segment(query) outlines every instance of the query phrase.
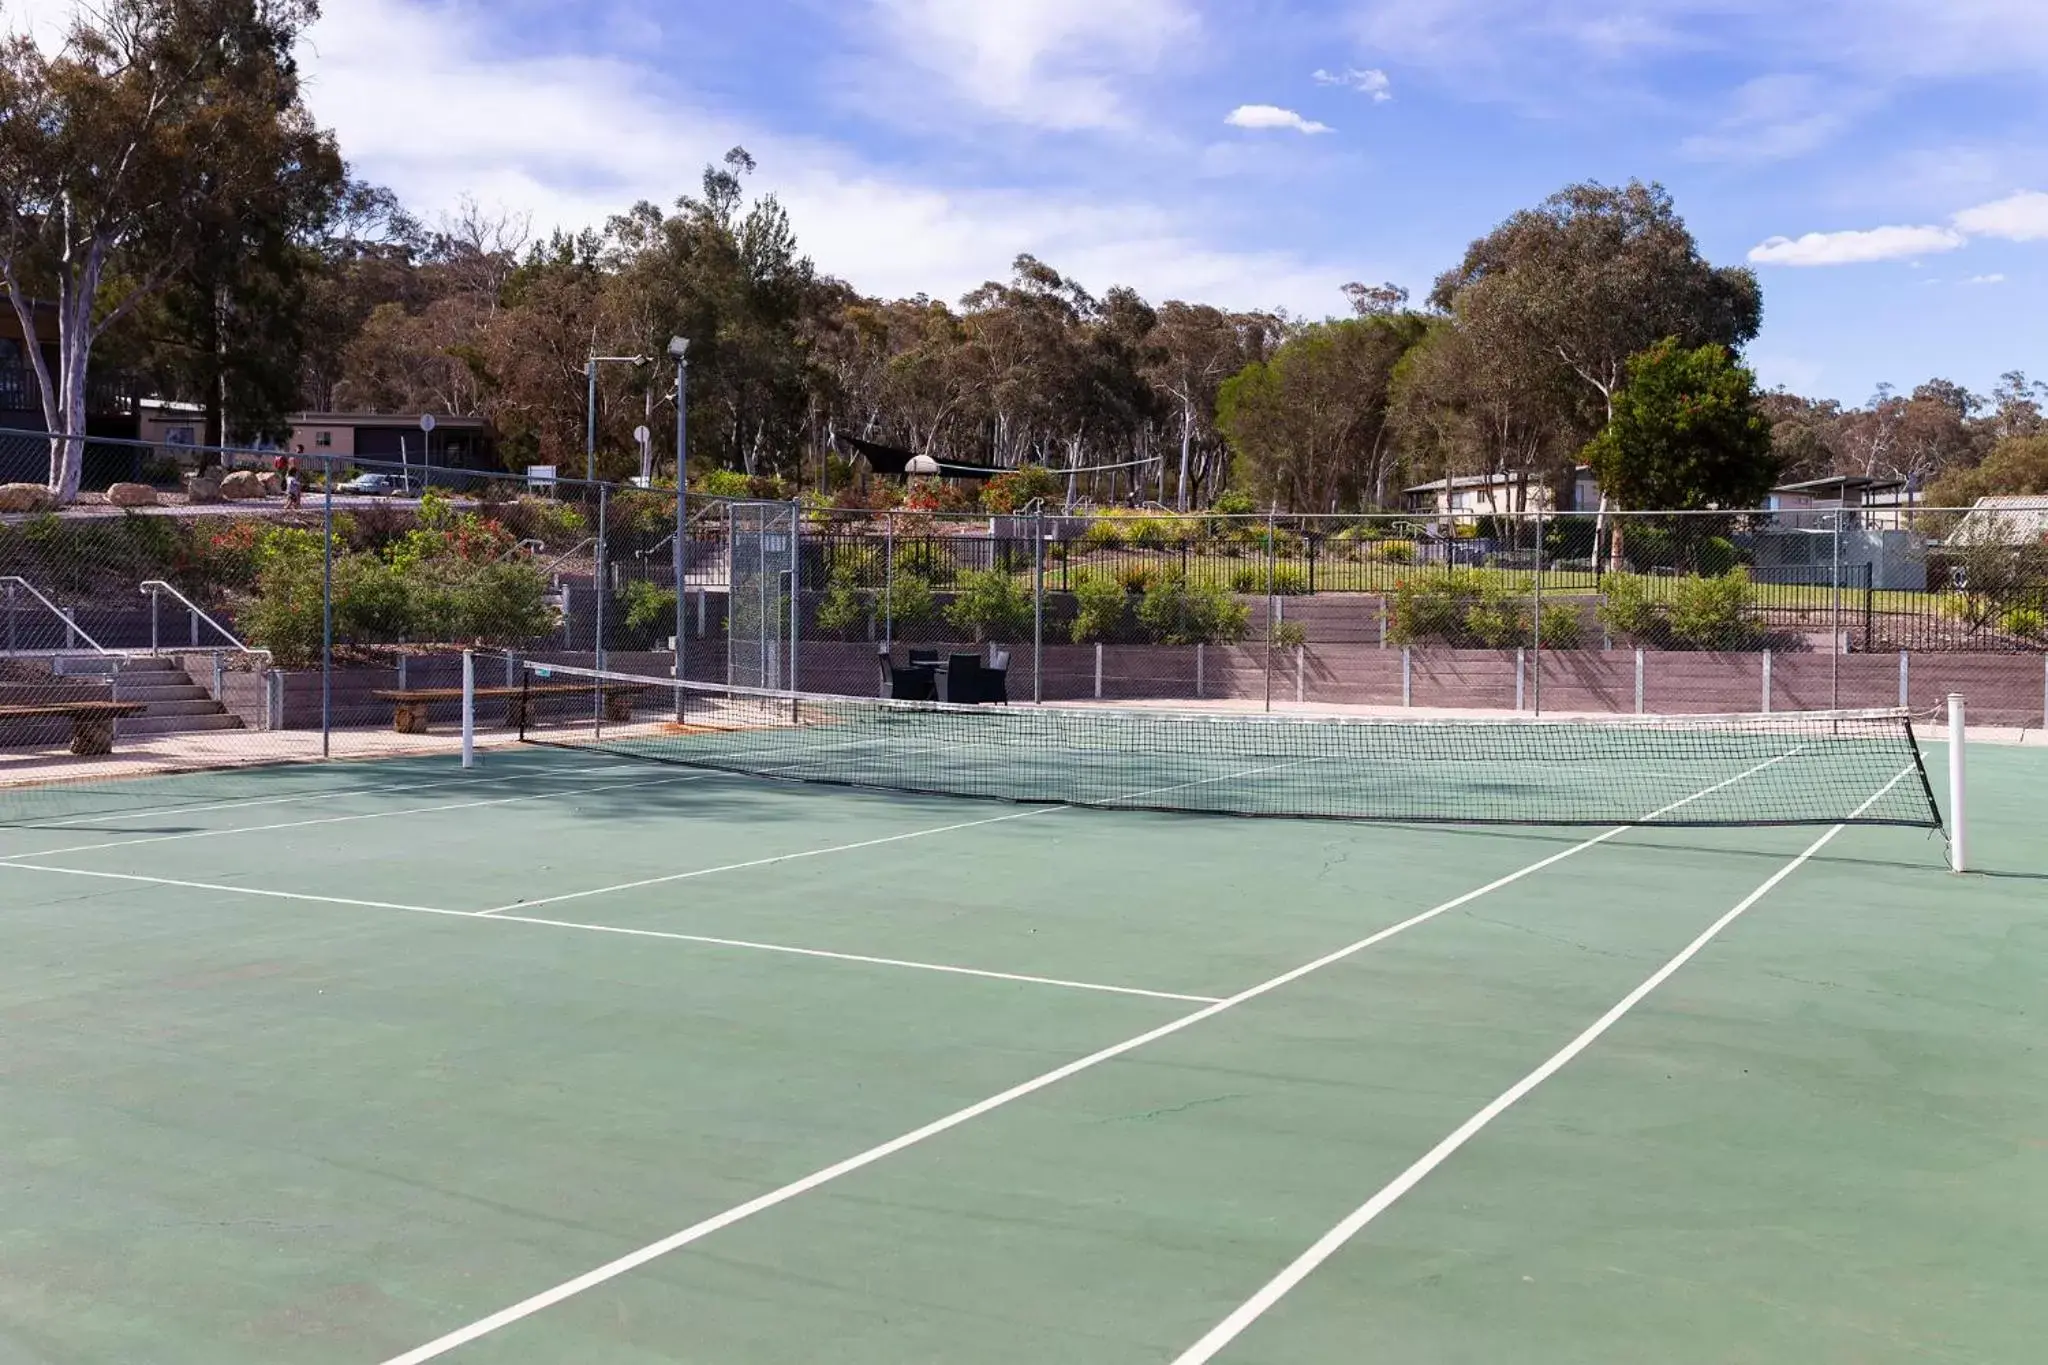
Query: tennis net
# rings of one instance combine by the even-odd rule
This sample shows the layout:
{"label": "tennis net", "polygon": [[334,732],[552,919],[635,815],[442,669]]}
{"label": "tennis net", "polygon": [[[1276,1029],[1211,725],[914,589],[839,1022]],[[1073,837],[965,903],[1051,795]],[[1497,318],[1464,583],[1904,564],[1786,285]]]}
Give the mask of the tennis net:
{"label": "tennis net", "polygon": [[521,664],[531,700],[517,708],[522,740],[621,757],[780,780],[1029,803],[1259,816],[1416,823],[1739,826],[1855,823],[1941,828],[1908,713],[1890,710],[1733,716],[1437,719],[1157,710],[1131,707],[954,705],[729,687],[560,666]]}

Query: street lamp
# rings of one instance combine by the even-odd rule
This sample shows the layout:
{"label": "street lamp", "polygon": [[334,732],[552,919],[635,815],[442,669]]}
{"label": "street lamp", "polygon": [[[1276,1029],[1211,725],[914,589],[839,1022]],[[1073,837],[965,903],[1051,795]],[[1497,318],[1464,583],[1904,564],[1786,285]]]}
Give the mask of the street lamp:
{"label": "street lamp", "polygon": [[597,366],[602,363],[627,363],[641,368],[651,363],[651,358],[643,355],[625,356],[600,356],[593,354],[588,357],[586,365],[587,391],[586,458],[586,482],[595,482],[595,460],[597,421]]}
{"label": "street lamp", "polygon": [[[688,339],[673,335],[665,350],[676,362],[676,453],[677,467],[674,533],[672,539],[672,559],[675,582],[674,675],[679,685],[686,678],[686,628],[685,584],[687,564],[687,478],[686,455],[687,365]],[[677,686],[677,723],[685,721],[683,689]]]}

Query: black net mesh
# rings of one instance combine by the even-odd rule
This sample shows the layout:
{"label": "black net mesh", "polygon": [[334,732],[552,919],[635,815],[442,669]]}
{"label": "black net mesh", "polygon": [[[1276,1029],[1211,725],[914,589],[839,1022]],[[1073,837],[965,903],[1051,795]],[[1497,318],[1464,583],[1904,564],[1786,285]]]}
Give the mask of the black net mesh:
{"label": "black net mesh", "polygon": [[[526,740],[626,757],[776,779],[908,792],[1081,806],[1364,821],[1564,825],[1777,825],[1855,823],[1940,827],[1908,714],[1889,710],[1744,716],[1450,719],[1249,714],[1121,707],[960,705],[801,694],[526,665],[533,705],[522,708]],[[610,700],[597,718],[571,686],[600,684]]]}

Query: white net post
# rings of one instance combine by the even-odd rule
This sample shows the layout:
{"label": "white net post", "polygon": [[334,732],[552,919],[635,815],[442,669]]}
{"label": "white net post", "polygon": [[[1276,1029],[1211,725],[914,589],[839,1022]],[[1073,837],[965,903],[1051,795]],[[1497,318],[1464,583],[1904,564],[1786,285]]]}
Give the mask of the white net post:
{"label": "white net post", "polygon": [[463,769],[472,769],[475,765],[475,663],[473,651],[465,649],[462,655],[461,688],[461,762]]}
{"label": "white net post", "polygon": [[1966,846],[1967,818],[1966,787],[1966,729],[1965,700],[1962,694],[1951,694],[1948,698],[1948,814],[1950,867],[1953,872],[1962,873],[1969,871]]}

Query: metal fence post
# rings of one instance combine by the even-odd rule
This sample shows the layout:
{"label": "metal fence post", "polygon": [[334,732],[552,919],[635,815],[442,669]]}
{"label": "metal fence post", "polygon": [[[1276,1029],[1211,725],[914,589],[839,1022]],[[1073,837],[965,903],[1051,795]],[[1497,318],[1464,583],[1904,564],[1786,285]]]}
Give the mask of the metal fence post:
{"label": "metal fence post", "polygon": [[1634,710],[1637,715],[1645,714],[1645,653],[1639,646],[1634,652]]}
{"label": "metal fence post", "polygon": [[1527,649],[1518,645],[1515,651],[1515,711],[1519,713],[1525,709],[1526,691]]}
{"label": "metal fence post", "polygon": [[1295,672],[1296,676],[1295,699],[1297,705],[1305,705],[1305,645],[1297,645],[1295,649]]}
{"label": "metal fence post", "polygon": [[1845,513],[1837,508],[1832,519],[1832,540],[1833,563],[1831,602],[1831,632],[1833,637],[1830,654],[1830,710],[1840,710],[1840,659],[1846,643],[1843,636],[1842,617],[1842,525]]}
{"label": "metal fence post", "polygon": [[160,654],[159,641],[159,609],[160,593],[152,587],[149,591],[150,611],[150,654],[154,657]]}
{"label": "metal fence post", "polygon": [[685,585],[688,568],[686,463],[683,451],[684,398],[679,382],[677,427],[678,473],[675,503],[672,557],[675,596],[673,649],[674,655],[673,676],[679,685],[676,690],[676,718],[679,723],[684,719],[684,699],[681,685],[686,679],[687,658]]}
{"label": "metal fence post", "polygon": [[1103,696],[1104,666],[1104,645],[1099,641],[1094,644],[1094,668],[1093,695],[1095,699],[1101,700]]}
{"label": "metal fence post", "polygon": [[894,572],[894,521],[893,510],[885,513],[883,620],[883,635],[884,653],[893,660],[893,594]]}
{"label": "metal fence post", "polygon": [[1542,712],[1543,634],[1543,591],[1545,526],[1543,513],[1540,508],[1536,513],[1535,526],[1536,531],[1535,544],[1532,633],[1535,655],[1535,670],[1533,680],[1533,711],[1539,717]]}
{"label": "metal fence post", "polygon": [[323,572],[321,682],[321,749],[323,758],[331,756],[333,681],[333,646],[334,624],[333,580],[334,523],[333,512],[334,465],[331,458],[323,464]]}
{"label": "metal fence post", "polygon": [[[1902,649],[1899,654],[1898,685],[1898,706],[1902,709],[1908,709],[1910,705],[1910,654]],[[2048,663],[2048,659],[2044,659],[2044,663]]]}
{"label": "metal fence post", "polygon": [[1762,653],[1761,679],[1762,683],[1761,710],[1762,714],[1769,714],[1772,710],[1773,670],[1773,652],[1767,648]]}
{"label": "metal fence post", "polygon": [[1044,599],[1045,598],[1044,569],[1045,546],[1043,509],[1041,505],[1034,513],[1033,657],[1032,664],[1032,695],[1034,704],[1040,704],[1043,699]]}
{"label": "metal fence post", "polygon": [[1195,695],[1198,700],[1205,698],[1205,664],[1206,644],[1198,642],[1196,646],[1195,665]]}
{"label": "metal fence post", "polygon": [[1274,659],[1278,621],[1278,598],[1276,577],[1277,551],[1276,508],[1269,506],[1266,538],[1267,622],[1264,711],[1272,711]]}
{"label": "metal fence post", "polygon": [[1412,707],[1413,702],[1412,647],[1405,644],[1402,648],[1401,667],[1401,703],[1404,708]]}
{"label": "metal fence post", "polygon": [[790,533],[790,553],[788,580],[790,585],[788,606],[790,613],[789,636],[788,683],[791,693],[800,691],[799,657],[802,615],[801,593],[802,589],[801,559],[802,554],[801,515],[801,501],[793,500],[790,505],[791,524]]}

